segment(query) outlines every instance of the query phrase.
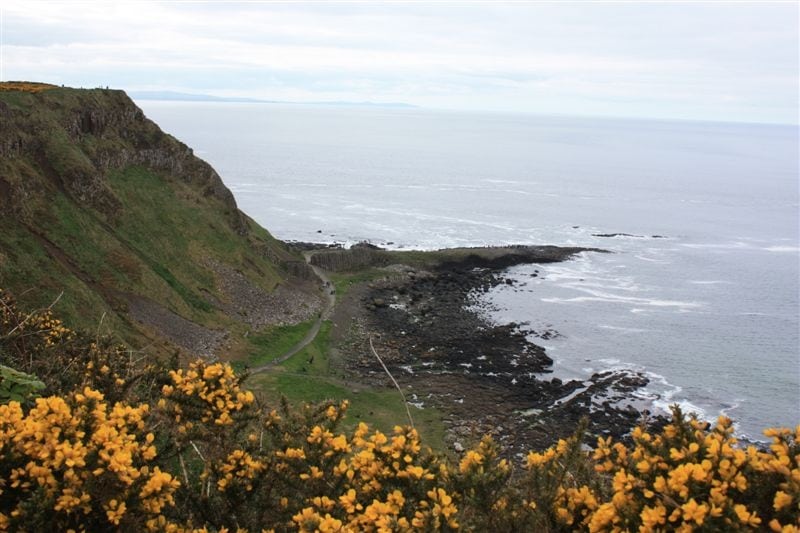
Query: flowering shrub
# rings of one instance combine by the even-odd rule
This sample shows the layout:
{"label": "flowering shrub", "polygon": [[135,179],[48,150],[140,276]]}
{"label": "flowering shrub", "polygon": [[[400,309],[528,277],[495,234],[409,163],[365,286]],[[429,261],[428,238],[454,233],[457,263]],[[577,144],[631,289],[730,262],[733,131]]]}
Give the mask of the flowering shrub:
{"label": "flowering shrub", "polygon": [[252,392],[243,390],[241,386],[241,379],[235,375],[230,365],[213,364],[209,365],[202,361],[198,361],[191,364],[187,370],[180,369],[169,372],[171,383],[163,385],[161,389],[162,398],[158,402],[159,407],[169,412],[175,423],[179,433],[184,434],[200,431],[207,432],[216,426],[225,427],[233,425],[236,417],[247,412],[248,407],[252,405],[255,398]]}
{"label": "flowering shrub", "polygon": [[[794,432],[784,429],[764,432],[774,440],[768,452],[754,446],[740,447],[734,437],[731,420],[721,416],[713,428],[693,417],[687,418],[674,406],[672,421],[658,434],[651,434],[640,427],[633,430],[631,446],[600,438],[591,457],[602,485],[561,483],[556,487],[552,510],[556,524],[568,529],[587,529],[592,532],[611,531],[742,531],[767,527],[774,531],[797,531],[800,503],[800,425]],[[561,469],[559,462],[575,446],[562,440],[554,449],[528,455],[527,467],[541,478]]]}
{"label": "flowering shrub", "polygon": [[[378,431],[370,433],[369,428],[362,422],[349,438],[343,434],[336,435],[323,426],[313,426],[306,439],[307,444],[299,448],[288,447],[277,455],[283,460],[274,464],[277,471],[305,482],[306,497],[298,503],[303,506],[291,519],[301,532],[332,527],[334,531],[340,528],[356,531],[372,530],[385,531],[420,529],[448,530],[457,528],[456,514],[457,510],[447,490],[438,485],[439,464],[434,457],[422,452],[417,432],[413,429],[396,427],[393,435],[388,436]],[[341,413],[329,406],[327,413],[332,417],[339,417]]]}
{"label": "flowering shrub", "polygon": [[100,393],[87,387],[84,391],[64,398],[56,396],[37,399],[33,408],[25,412],[18,401],[0,406],[0,529],[65,530],[70,528],[107,529],[112,526],[138,526],[146,516],[158,516],[165,506],[175,504],[172,495],[178,484],[172,475],[151,464],[158,453],[153,445],[154,435],[143,431],[149,408],[146,404],[135,406],[117,404],[110,406]]}
{"label": "flowering shrub", "polygon": [[628,444],[600,438],[593,450],[582,444],[582,431],[544,451],[533,451],[516,464],[503,457],[499,446],[487,437],[455,460],[424,448],[414,428],[397,426],[388,435],[362,424],[347,432],[339,430],[348,402],[267,409],[227,364],[197,361],[182,369],[151,364],[135,365],[107,340],[69,331],[48,313],[19,314],[10,298],[0,292],[0,363],[52,372],[55,363],[35,360],[46,355],[69,365],[69,370],[46,374],[47,395],[37,398],[35,388],[0,406],[0,531],[80,530],[171,531],[408,531],[743,531],[747,530],[800,531],[800,429],[768,429],[769,447],[739,446],[730,421],[722,416],[714,427],[673,409],[672,421],[657,432],[634,428]]}

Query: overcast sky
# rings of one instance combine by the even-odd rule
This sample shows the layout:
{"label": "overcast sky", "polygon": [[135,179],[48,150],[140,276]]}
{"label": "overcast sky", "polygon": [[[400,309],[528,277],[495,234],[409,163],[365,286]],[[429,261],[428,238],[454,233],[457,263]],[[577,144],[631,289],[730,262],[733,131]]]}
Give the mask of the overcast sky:
{"label": "overcast sky", "polygon": [[798,2],[778,2],[456,3],[309,3],[225,2],[57,2],[2,0],[2,76],[4,80],[34,80],[74,86],[108,86],[130,90],[163,90],[293,101],[345,100],[350,101],[404,102],[434,108],[515,111],[555,114],[598,115],[789,123],[798,123]]}

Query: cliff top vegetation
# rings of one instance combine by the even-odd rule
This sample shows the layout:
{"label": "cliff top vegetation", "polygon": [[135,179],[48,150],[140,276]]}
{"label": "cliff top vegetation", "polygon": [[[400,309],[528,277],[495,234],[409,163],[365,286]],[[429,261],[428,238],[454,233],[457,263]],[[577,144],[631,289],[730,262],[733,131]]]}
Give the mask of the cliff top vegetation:
{"label": "cliff top vegetation", "polygon": [[0,82],[0,91],[16,91],[36,93],[58,87],[55,85],[38,82],[14,81],[8,81],[6,82]]}

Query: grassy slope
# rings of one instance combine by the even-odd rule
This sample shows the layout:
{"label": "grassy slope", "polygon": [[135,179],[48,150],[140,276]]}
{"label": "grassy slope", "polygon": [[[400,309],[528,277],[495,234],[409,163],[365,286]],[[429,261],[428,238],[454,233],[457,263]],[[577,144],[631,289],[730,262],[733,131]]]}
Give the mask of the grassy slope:
{"label": "grassy slope", "polygon": [[[23,111],[25,119],[14,134],[31,146],[40,146],[36,151],[0,161],[0,177],[13,188],[25,191],[24,201],[17,201],[17,212],[0,217],[0,284],[17,294],[24,305],[36,307],[50,304],[63,289],[64,294],[55,308],[73,327],[94,328],[105,313],[105,324],[121,330],[122,337],[139,345],[146,341],[121,312],[120,291],[140,294],[197,323],[231,328],[235,335],[247,329],[213,308],[206,293],[222,298],[215,288],[214,274],[207,266],[208,258],[224,263],[244,274],[251,281],[269,291],[285,278],[276,265],[257,252],[257,247],[267,247],[287,257],[292,257],[268,233],[250,220],[251,232],[246,237],[235,233],[229,222],[229,214],[217,198],[182,180],[135,165],[106,173],[103,184],[121,207],[110,214],[81,202],[61,186],[57,177],[99,174],[90,157],[100,151],[132,150],[127,136],[135,135],[139,142],[166,142],[158,129],[142,123],[140,132],[108,132],[100,138],[87,133],[79,141],[71,140],[63,126],[89,106],[117,114],[131,111],[123,96],[112,92],[52,88],[40,94],[0,90],[0,101],[14,111]],[[59,252],[60,260],[54,257],[53,249]]]}

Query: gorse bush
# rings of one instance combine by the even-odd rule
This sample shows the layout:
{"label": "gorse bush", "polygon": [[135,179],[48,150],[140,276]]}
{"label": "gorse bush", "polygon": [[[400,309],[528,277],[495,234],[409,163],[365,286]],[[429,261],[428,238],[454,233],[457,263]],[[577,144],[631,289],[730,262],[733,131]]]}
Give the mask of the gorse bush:
{"label": "gorse bush", "polygon": [[0,82],[0,91],[20,91],[33,93],[37,93],[51,89],[57,86],[45,83],[17,81],[8,81],[6,82]]}
{"label": "gorse bush", "polygon": [[107,529],[112,526],[125,525],[133,529],[149,516],[158,516],[166,505],[174,505],[173,493],[178,485],[171,475],[152,463],[157,454],[153,433],[145,433],[144,419],[150,410],[147,404],[132,406],[120,403],[110,406],[100,393],[87,387],[82,393],[37,399],[33,408],[25,412],[18,401],[0,406],[0,515],[0,529],[27,530]]}
{"label": "gorse bush", "polygon": [[[767,527],[774,531],[797,531],[800,500],[800,426],[794,432],[784,429],[764,432],[774,440],[768,450],[762,451],[753,446],[739,447],[733,434],[731,420],[721,416],[713,428],[693,417],[686,418],[677,407],[673,407],[672,422],[655,436],[640,428],[633,430],[632,444],[613,443],[611,439],[599,439],[590,459],[598,476],[599,485],[584,484],[579,487],[561,485],[555,488],[556,499],[551,508],[556,523],[571,528],[593,531],[740,531]],[[541,454],[533,453],[528,456],[528,467],[546,472],[576,446],[560,442],[558,447]]]}
{"label": "gorse bush", "polygon": [[0,530],[151,531],[451,531],[738,531],[753,530],[798,531],[800,512],[800,428],[767,430],[773,444],[763,449],[737,444],[730,420],[723,417],[713,427],[674,409],[671,423],[654,433],[638,427],[627,444],[601,438],[590,451],[582,441],[582,429],[548,450],[530,452],[518,465],[505,459],[496,443],[487,437],[455,460],[424,448],[414,428],[397,426],[387,435],[362,423],[347,432],[340,429],[348,404],[327,402],[291,409],[285,402],[272,408],[263,404],[227,364],[198,361],[186,366],[155,364],[133,356],[107,339],[68,330],[48,312],[20,313],[11,298],[0,293],[3,311],[0,323],[0,363],[40,377],[45,387],[0,402]]}

